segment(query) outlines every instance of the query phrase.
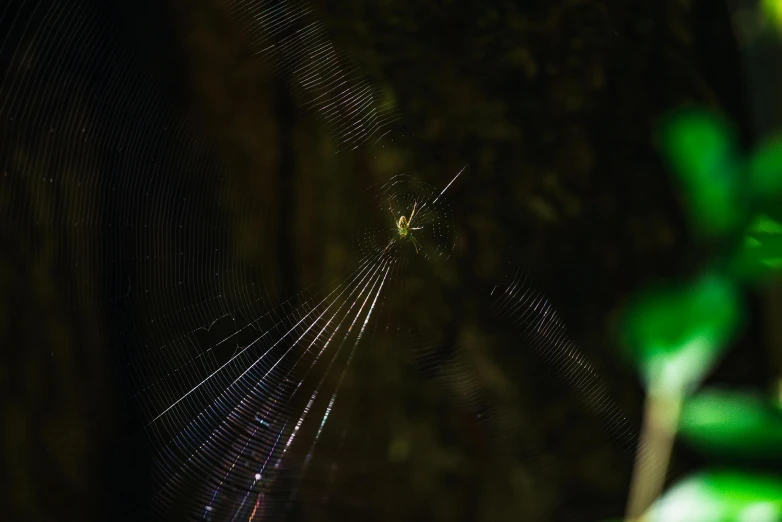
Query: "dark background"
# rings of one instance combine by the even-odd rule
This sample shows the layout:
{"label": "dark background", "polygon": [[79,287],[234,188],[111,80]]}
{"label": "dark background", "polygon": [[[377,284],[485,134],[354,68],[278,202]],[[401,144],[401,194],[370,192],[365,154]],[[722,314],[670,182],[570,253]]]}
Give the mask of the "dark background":
{"label": "dark background", "polygon": [[[371,186],[403,171],[434,187],[444,187],[465,163],[469,168],[447,192],[456,231],[454,254],[447,263],[427,263],[413,256],[401,268],[393,302],[383,322],[402,330],[364,360],[366,374],[394,384],[356,397],[365,430],[392,439],[395,430],[408,432],[419,448],[407,466],[369,481],[394,498],[393,507],[360,484],[337,490],[334,512],[304,507],[297,518],[464,520],[593,520],[622,514],[632,457],[610,439],[578,397],[552,379],[545,365],[493,322],[487,291],[523,265],[560,313],[572,337],[605,378],[613,395],[636,423],[642,394],[631,369],[616,355],[615,317],[623,302],[644,283],[691,272],[704,255],[688,236],[673,186],[655,145],[655,127],[668,110],[699,103],[727,114],[745,145],[753,140],[744,67],[724,1],[419,2],[403,1],[315,3],[338,48],[350,55],[364,73],[393,91],[402,120],[383,149],[336,154],[319,117],[301,110],[286,78],[252,57],[242,32],[210,2],[63,2],[62,13],[79,11],[79,24],[63,16],[41,18],[49,5],[12,2],[1,18],[3,94],[20,92],[17,104],[3,104],[0,263],[0,317],[3,489],[11,520],[143,520],[151,506],[153,445],[138,433],[145,416],[129,396],[143,379],[143,348],[204,324],[220,315],[203,303],[218,291],[200,283],[218,265],[221,300],[240,302],[247,281],[264,282],[256,307],[259,312],[322,281],[339,280],[357,260],[356,229],[387,226],[391,219],[368,198]],[[455,344],[493,370],[473,375],[487,389],[512,388],[506,406],[520,425],[512,463],[480,434],[435,378],[417,366],[416,349]],[[717,372],[718,380],[765,385],[771,374],[755,314],[747,333]],[[81,44],[47,51],[59,59],[23,52],[36,36],[68,27],[75,32],[86,26]],[[179,304],[198,303],[203,316],[166,322]],[[698,462],[684,447],[675,459],[673,477]],[[192,265],[176,261],[177,250],[194,253]],[[34,90],[69,77],[58,91]],[[346,468],[362,459],[358,449],[344,459]],[[167,290],[185,275],[187,291]],[[435,357],[442,363],[454,355],[446,350]],[[36,184],[51,177],[54,189]],[[81,215],[81,229],[69,218]]]}

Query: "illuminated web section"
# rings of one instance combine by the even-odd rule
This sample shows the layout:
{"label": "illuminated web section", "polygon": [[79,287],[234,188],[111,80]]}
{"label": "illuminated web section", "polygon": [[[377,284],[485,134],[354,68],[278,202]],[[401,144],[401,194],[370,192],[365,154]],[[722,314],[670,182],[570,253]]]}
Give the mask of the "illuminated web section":
{"label": "illuminated web section", "polygon": [[369,141],[372,145],[392,129],[392,124],[400,118],[389,94],[357,70],[357,65],[335,48],[324,24],[314,16],[312,3],[298,0],[287,1],[255,0],[223,0],[221,7],[241,28],[254,55],[269,61],[277,71],[289,80],[299,97],[300,104],[306,109],[319,113],[342,150],[354,149]]}
{"label": "illuminated web section", "polygon": [[[637,448],[637,431],[611,395],[603,379],[569,336],[564,324],[545,296],[533,287],[531,275],[520,269],[516,269],[512,278],[494,288],[492,292],[495,300],[492,306],[499,317],[510,320],[524,343],[535,350],[561,381],[581,398],[587,407],[597,415],[608,435],[630,454],[648,451],[643,447]],[[648,461],[650,467],[660,466],[658,461]]]}
{"label": "illuminated web section", "polygon": [[[264,334],[237,354],[238,363],[219,369],[156,416],[148,427],[164,442],[165,450],[160,453],[160,470],[166,481],[158,496],[162,513],[173,512],[176,499],[185,499],[187,514],[200,514],[203,520],[246,519],[254,513],[259,519],[272,519],[285,516],[296,498],[300,484],[312,459],[320,436],[338,397],[348,368],[380,302],[383,288],[393,271],[394,259],[378,256],[364,262],[348,280],[310,307],[302,307],[292,316],[287,316],[268,341],[263,342]],[[197,389],[216,389],[205,405],[197,400]]]}
{"label": "illuminated web section", "polygon": [[[160,514],[183,511],[193,518],[206,520],[247,519],[268,520],[287,519],[300,501],[312,506],[322,502],[330,484],[317,483],[311,488],[303,487],[328,420],[339,400],[345,379],[365,335],[371,337],[379,325],[385,289],[392,287],[402,250],[385,248],[392,233],[385,230],[375,232],[386,241],[368,251],[355,271],[329,293],[312,295],[291,310],[286,303],[253,322],[255,339],[237,349],[228,360],[187,390],[179,388],[175,393],[153,393],[150,388],[141,391],[158,399],[146,428],[160,449],[157,465],[161,486],[156,498]],[[381,192],[393,201],[411,201],[420,196],[423,209],[436,207],[449,216],[441,191],[405,192],[405,188],[421,186],[411,181],[412,185],[397,183]],[[440,230],[433,237],[437,238],[451,228],[440,215]],[[343,442],[347,435],[347,426],[335,426]],[[329,477],[332,481],[340,462],[332,461]],[[429,226],[435,222],[433,209],[431,216],[420,221]],[[231,343],[234,333],[216,344]],[[162,390],[171,385],[163,380]],[[362,350],[373,349],[371,342]]]}
{"label": "illuminated web section", "polygon": [[520,336],[527,344],[539,353],[541,357],[564,383],[578,393],[592,410],[602,418],[610,434],[625,446],[634,447],[633,430],[627,418],[610,396],[605,384],[592,365],[579,350],[567,333],[564,325],[556,312],[545,297],[532,287],[529,275],[518,269],[510,281],[494,289],[493,294],[496,298],[494,306],[499,315],[512,321]]}

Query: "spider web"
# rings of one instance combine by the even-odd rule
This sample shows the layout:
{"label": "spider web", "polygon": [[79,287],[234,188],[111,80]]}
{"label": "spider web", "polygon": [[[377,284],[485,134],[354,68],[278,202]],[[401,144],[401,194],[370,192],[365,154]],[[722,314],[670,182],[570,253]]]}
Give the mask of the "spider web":
{"label": "spider web", "polygon": [[[160,456],[157,464],[164,483],[158,497],[162,514],[172,511],[177,498],[185,497],[189,505],[184,509],[191,514],[201,510],[203,520],[285,516],[298,498],[326,423],[336,403],[358,349],[369,349],[378,324],[388,320],[371,321],[383,313],[384,291],[396,278],[396,266],[405,253],[378,247],[368,251],[356,270],[327,294],[313,296],[292,309],[265,315],[252,322],[255,338],[188,390],[165,394],[153,393],[157,387],[168,385],[168,378],[182,368],[178,367],[142,390],[140,394],[177,399],[158,406],[144,429],[152,433]],[[421,199],[421,221],[423,250],[441,252],[449,242],[446,232],[453,227],[444,219],[448,214],[434,209],[447,209],[441,192],[427,191],[418,183],[410,183],[418,192],[403,191],[398,178],[383,186],[378,198],[387,197],[398,203]],[[231,341],[234,334],[205,349],[209,353],[218,345]],[[201,357],[201,353],[183,364],[188,367]]]}
{"label": "spider web", "polygon": [[[17,2],[3,12],[3,23],[25,44],[2,50],[8,65],[2,86],[3,144],[3,226],[68,234],[59,255],[63,264],[84,267],[72,284],[75,298],[78,286],[92,286],[94,303],[74,300],[74,307],[108,306],[108,331],[98,332],[115,352],[119,373],[129,391],[127,410],[135,412],[153,454],[153,503],[160,520],[181,515],[197,521],[284,517],[306,493],[300,493],[331,411],[345,391],[343,384],[359,347],[371,343],[398,260],[410,252],[384,253],[382,248],[368,249],[356,268],[330,291],[308,289],[284,300],[260,268],[247,263],[252,244],[233,245],[232,221],[249,221],[257,204],[252,195],[222,203],[213,196],[232,175],[216,158],[216,151],[188,117],[166,109],[171,94],[105,31],[101,18],[82,3],[48,5]],[[383,187],[383,195],[402,207],[404,201],[420,200],[421,240],[426,252],[444,250],[450,226],[443,199],[411,182],[417,192],[407,195],[395,179],[396,188]]]}
{"label": "spider web", "polygon": [[[60,238],[51,255],[72,271],[70,299],[75,310],[105,308],[104,325],[93,334],[111,347],[128,394],[126,402],[153,453],[155,511],[161,520],[182,515],[191,520],[270,520],[289,517],[299,503],[322,504],[332,491],[352,427],[361,423],[349,413],[360,392],[350,372],[360,354],[382,349],[382,332],[395,323],[386,308],[400,282],[400,268],[417,258],[409,243],[392,240],[394,222],[416,209],[415,234],[427,261],[446,261],[454,250],[454,223],[444,194],[463,171],[437,189],[402,174],[369,192],[386,226],[357,229],[360,262],[344,277],[286,296],[280,284],[251,262],[254,244],[268,233],[261,227],[255,237],[237,238],[231,223],[255,220],[258,202],[251,193],[229,187],[234,179],[211,141],[202,135],[190,116],[171,107],[172,93],[109,33],[100,16],[84,2],[11,1],[0,14],[2,75],[0,94],[3,228],[32,236],[46,234]],[[321,114],[338,142],[347,149],[381,138],[395,115],[381,100],[373,84],[363,81],[330,44],[324,27],[312,19],[311,8],[300,2],[236,2],[223,2],[222,7],[244,27],[254,47],[296,85],[303,104]],[[610,426],[626,427],[626,419],[610,404],[593,371],[560,332],[561,327],[540,297],[515,279],[502,290],[499,311],[520,322],[525,336],[576,390],[597,390],[589,395]],[[446,374],[464,400],[465,410],[487,418],[495,417],[465,363],[456,358]],[[317,459],[326,438],[337,450]],[[441,367],[440,360],[423,358],[424,366]],[[331,422],[338,406],[344,410],[339,423]],[[534,302],[523,314],[518,307]],[[232,194],[228,202],[214,196]]]}
{"label": "spider web", "polygon": [[341,150],[354,150],[368,141],[373,145],[393,129],[393,123],[399,119],[399,114],[392,101],[392,94],[362,74],[351,57],[336,49],[324,24],[313,14],[314,6],[308,2],[297,0],[223,0],[219,6],[237,25],[243,33],[254,56],[269,61],[275,69],[289,81],[297,95],[303,108],[317,113],[326,124]]}

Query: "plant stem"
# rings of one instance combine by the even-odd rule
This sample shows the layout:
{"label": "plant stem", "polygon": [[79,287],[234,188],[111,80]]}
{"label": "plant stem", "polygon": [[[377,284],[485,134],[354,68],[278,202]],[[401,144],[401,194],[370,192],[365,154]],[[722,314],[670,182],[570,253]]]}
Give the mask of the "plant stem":
{"label": "plant stem", "polygon": [[681,394],[656,393],[653,385],[646,397],[643,426],[636,456],[636,460],[631,481],[630,495],[626,517],[627,522],[637,520],[649,507],[661,492],[664,484],[680,414],[682,401]]}

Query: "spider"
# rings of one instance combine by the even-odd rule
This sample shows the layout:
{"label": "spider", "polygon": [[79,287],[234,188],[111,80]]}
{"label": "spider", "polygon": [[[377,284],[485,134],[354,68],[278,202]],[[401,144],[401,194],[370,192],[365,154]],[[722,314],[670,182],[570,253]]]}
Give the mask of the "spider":
{"label": "spider", "polygon": [[[385,250],[387,251],[397,239],[409,239],[415,248],[416,253],[418,253],[421,246],[412,233],[412,231],[424,229],[421,227],[412,227],[417,205],[417,201],[415,201],[412,211],[409,217],[402,215],[395,221],[397,236],[390,241]],[[389,200],[389,208],[394,215],[393,209]]]}

